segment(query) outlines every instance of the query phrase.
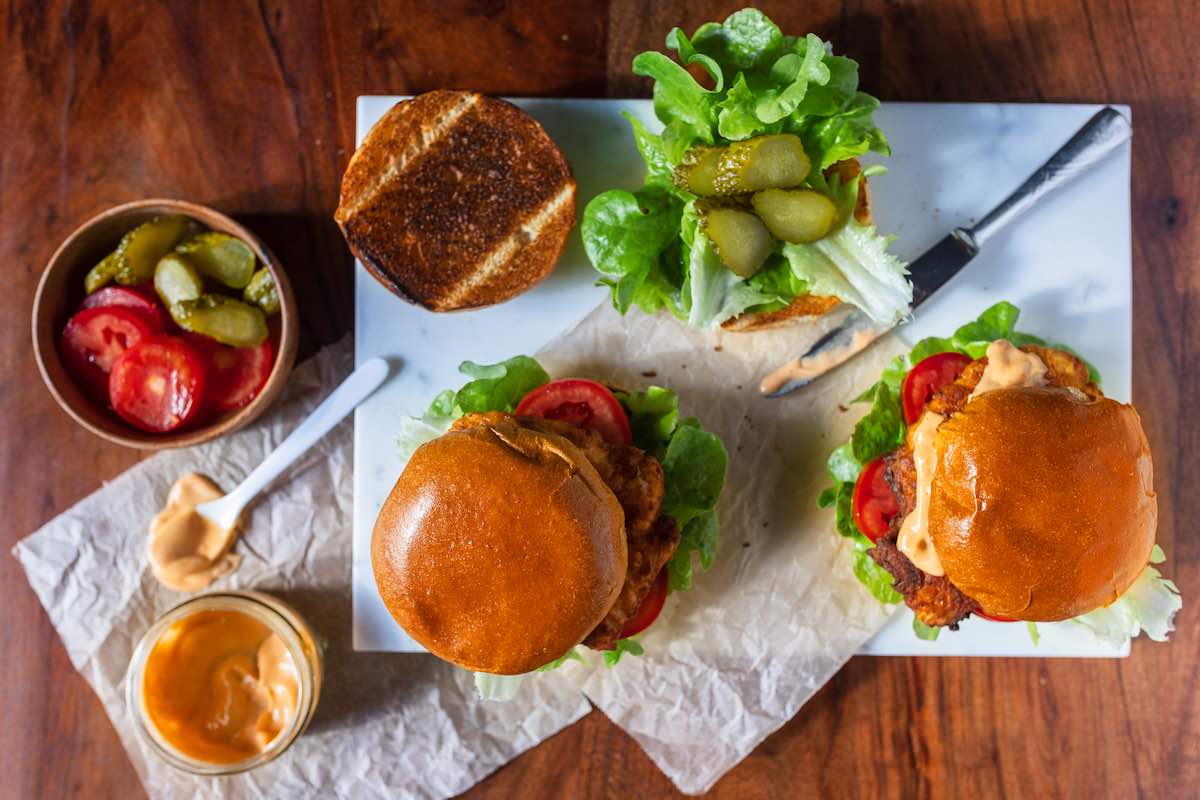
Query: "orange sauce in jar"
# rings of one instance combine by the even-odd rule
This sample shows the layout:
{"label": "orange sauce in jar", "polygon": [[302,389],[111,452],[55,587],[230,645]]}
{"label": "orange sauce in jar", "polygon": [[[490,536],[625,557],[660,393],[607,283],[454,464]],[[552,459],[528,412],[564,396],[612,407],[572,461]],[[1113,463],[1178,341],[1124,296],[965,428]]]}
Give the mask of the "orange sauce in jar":
{"label": "orange sauce in jar", "polygon": [[285,730],[298,711],[300,688],[298,666],[282,639],[263,623],[250,615],[232,610],[199,610],[175,621],[156,641],[145,662],[142,681],[142,702],[147,718],[168,743],[186,757],[214,764],[239,763],[262,752]]}

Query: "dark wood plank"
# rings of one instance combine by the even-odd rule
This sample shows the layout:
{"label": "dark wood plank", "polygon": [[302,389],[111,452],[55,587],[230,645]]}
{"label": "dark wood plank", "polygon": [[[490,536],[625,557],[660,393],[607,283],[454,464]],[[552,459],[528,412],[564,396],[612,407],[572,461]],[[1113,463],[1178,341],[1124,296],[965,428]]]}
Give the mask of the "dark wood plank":
{"label": "dark wood plank", "polygon": [[[381,4],[282,2],[135,4],[124,2],[41,2],[0,3],[0,258],[10,289],[0,294],[0,307],[14,328],[2,341],[0,441],[6,443],[0,463],[5,549],[136,461],[137,453],[105,445],[60,412],[38,378],[29,344],[28,323],[34,287],[45,261],[74,226],[114,203],[150,196],[175,196],[213,205],[245,220],[280,256],[296,287],[304,322],[302,356],[348,332],[352,316],[352,262],[332,220],[342,170],[353,149],[355,97],[361,94],[417,92],[440,86],[468,86],[499,94],[604,94],[604,7],[544,19],[537,3],[416,2]],[[0,647],[10,660],[0,684],[0,750],[9,766],[0,797],[139,797],[139,783],[97,699],[73,669],[14,558],[0,560],[5,599],[0,615]]]}
{"label": "dark wood plank", "polygon": [[[277,251],[296,282],[305,318],[305,353],[349,330],[352,308],[350,259],[329,219],[353,141],[354,97],[459,85],[497,94],[632,95],[649,91],[627,68],[635,53],[661,44],[668,28],[722,18],[741,2],[614,2],[552,6],[533,2],[349,4],[326,2],[224,4],[216,18],[210,5],[57,2],[0,2],[0,262],[13,280],[0,305],[17,329],[2,341],[0,499],[9,521],[3,534],[6,547],[134,462],[136,453],[104,445],[61,414],[39,382],[25,332],[34,284],[46,257],[76,223],[114,202],[166,194],[210,203],[244,218]],[[1135,396],[1154,447],[1160,478],[1160,539],[1170,556],[1167,568],[1189,596],[1200,589],[1200,542],[1183,528],[1197,513],[1199,426],[1190,420],[1200,350],[1190,308],[1199,284],[1200,236],[1188,227],[1200,190],[1193,133],[1200,96],[1191,76],[1199,11],[1192,2],[900,2],[762,3],[763,8],[790,31],[814,30],[860,61],[865,88],[891,100],[1120,101],[1134,106]],[[716,786],[715,795],[742,798],[806,794],[1183,796],[1200,781],[1200,692],[1192,676],[1200,642],[1186,608],[1170,647],[1139,642],[1127,662],[854,659],[801,713]],[[0,639],[10,663],[0,687],[0,750],[9,756],[4,795],[136,797],[139,785],[101,708],[71,665],[13,558],[0,559],[0,584],[6,588]],[[672,787],[627,735],[596,713],[500,770],[470,795],[666,796]]]}

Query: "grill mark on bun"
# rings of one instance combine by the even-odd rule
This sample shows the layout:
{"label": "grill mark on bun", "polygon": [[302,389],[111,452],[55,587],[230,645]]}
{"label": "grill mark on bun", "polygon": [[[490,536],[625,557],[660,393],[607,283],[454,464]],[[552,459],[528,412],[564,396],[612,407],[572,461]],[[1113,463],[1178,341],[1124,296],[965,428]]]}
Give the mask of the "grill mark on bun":
{"label": "grill mark on bun", "polygon": [[[412,142],[404,149],[391,156],[386,165],[368,185],[359,190],[358,199],[337,209],[337,219],[349,219],[376,196],[385,185],[399,177],[414,159],[426,152],[450,130],[466,112],[478,104],[480,96],[474,93],[463,93],[454,104],[445,109],[432,126],[422,126],[420,140]],[[347,173],[354,169],[358,160],[365,157],[375,143],[375,139],[385,137],[388,127],[375,124],[352,158],[347,168]],[[398,113],[408,113],[412,106],[401,105]]]}
{"label": "grill mark on bun", "polygon": [[483,263],[479,264],[475,272],[464,277],[457,286],[442,296],[439,302],[453,308],[461,305],[471,292],[497,277],[513,258],[519,249],[538,239],[542,231],[567,209],[573,211],[574,185],[565,185],[523,222],[502,242],[492,252]]}

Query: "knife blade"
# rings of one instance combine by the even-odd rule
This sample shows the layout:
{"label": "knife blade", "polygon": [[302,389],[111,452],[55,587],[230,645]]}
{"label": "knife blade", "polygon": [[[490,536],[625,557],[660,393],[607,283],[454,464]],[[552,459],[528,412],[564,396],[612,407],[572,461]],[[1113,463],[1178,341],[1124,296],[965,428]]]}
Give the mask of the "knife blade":
{"label": "knife blade", "polygon": [[[1045,197],[1094,165],[1131,138],[1132,130],[1129,121],[1113,107],[1106,107],[1098,112],[1015,190],[974,225],[955,228],[910,265],[910,278],[913,286],[912,311],[917,308],[939,289],[962,271],[987,242]],[[895,326],[879,326],[856,308],[850,307],[836,323],[804,353],[763,379],[759,389],[765,396],[780,397],[799,389],[853,357]]]}

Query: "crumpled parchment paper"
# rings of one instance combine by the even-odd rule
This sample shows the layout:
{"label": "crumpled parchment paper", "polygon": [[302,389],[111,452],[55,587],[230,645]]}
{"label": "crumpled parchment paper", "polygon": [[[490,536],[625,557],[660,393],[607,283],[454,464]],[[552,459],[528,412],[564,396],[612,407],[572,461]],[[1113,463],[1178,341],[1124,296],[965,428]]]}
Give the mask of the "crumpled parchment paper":
{"label": "crumpled parchment paper", "polygon": [[657,383],[678,391],[682,416],[698,416],[706,428],[722,436],[730,455],[724,492],[718,507],[721,539],[716,560],[708,573],[697,573],[691,590],[671,595],[660,619],[640,638],[646,655],[623,658],[616,668],[606,669],[592,653],[589,667],[570,662],[559,669],[605,714],[630,733],[683,792],[702,793],[790,718],[886,620],[892,610],[878,603],[851,573],[850,545],[835,533],[832,511],[816,508],[817,495],[829,483],[823,466],[830,451],[847,438],[863,409],[846,410],[847,402],[876,380],[889,358],[905,348],[892,335],[806,389],[781,399],[764,398],[758,393],[759,378],[814,342],[833,321],[831,317],[807,327],[751,334],[705,334],[686,329],[669,316],[632,313],[622,318],[606,303],[571,331],[537,355],[552,376],[585,375],[631,389]]}
{"label": "crumpled parchment paper", "polygon": [[262,419],[234,436],[186,450],[164,452],[142,462],[23,540],[14,549],[73,662],[99,696],[148,794],[154,797],[444,797],[460,793],[514,757],[589,713],[589,703],[563,680],[528,681],[517,699],[506,704],[477,701],[472,676],[427,654],[353,653],[350,642],[351,484],[351,422],[345,421],[288,471],[250,513],[246,532],[236,547],[245,558],[237,571],[212,588],[251,588],[271,593],[292,604],[326,641],[325,679],[316,716],[305,734],[280,759],[246,774],[202,779],[171,769],[140,743],[126,709],[124,676],[134,646],[153,620],[188,596],[161,587],[151,575],[145,555],[147,523],[161,506],[174,479],[188,470],[201,471],[228,491],[269,453],[352,368],[352,343],[346,339],[295,369],[283,398]]}

